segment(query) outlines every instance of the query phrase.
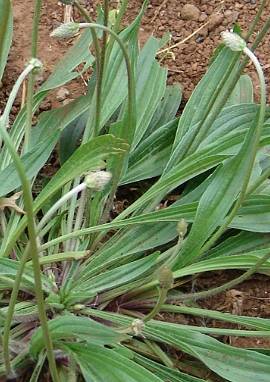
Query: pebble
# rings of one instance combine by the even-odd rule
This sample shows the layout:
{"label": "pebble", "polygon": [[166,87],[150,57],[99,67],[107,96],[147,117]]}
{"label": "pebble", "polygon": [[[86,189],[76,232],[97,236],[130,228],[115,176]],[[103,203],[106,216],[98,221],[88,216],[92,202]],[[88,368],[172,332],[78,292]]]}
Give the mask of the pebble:
{"label": "pebble", "polygon": [[185,4],[182,9],[181,12],[181,16],[183,20],[195,20],[195,21],[199,20],[201,12],[200,11],[197,7],[191,4]]}
{"label": "pebble", "polygon": [[62,87],[57,91],[56,96],[57,100],[60,101],[64,101],[67,97],[68,99],[68,97],[70,93],[68,89],[64,87]]}
{"label": "pebble", "polygon": [[214,13],[216,14],[212,14],[209,19],[208,29],[209,31],[213,30],[218,26],[222,24],[224,17],[221,13]]}

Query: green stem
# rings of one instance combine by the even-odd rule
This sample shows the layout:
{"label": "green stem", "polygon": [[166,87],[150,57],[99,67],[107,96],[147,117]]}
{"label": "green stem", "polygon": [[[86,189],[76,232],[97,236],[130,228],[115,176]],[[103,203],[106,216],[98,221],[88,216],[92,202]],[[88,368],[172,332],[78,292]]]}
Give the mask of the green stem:
{"label": "green stem", "polygon": [[[96,59],[96,98],[95,119],[95,123],[93,136],[97,135],[100,123],[101,105],[101,93],[102,79],[101,60],[101,56],[100,47],[97,35],[95,28],[91,28],[91,31],[94,47]],[[74,3],[75,6],[88,23],[91,25],[92,21],[88,13],[82,5],[76,0]],[[90,135],[90,129],[92,121],[91,110],[87,121],[84,135],[83,140],[83,144],[89,139]]]}
{"label": "green stem", "polygon": [[[8,133],[4,129],[0,129],[2,137],[15,165],[22,184],[24,203],[27,219],[29,239],[29,248],[32,259],[35,283],[35,288],[40,321],[46,346],[49,365],[53,380],[55,382],[59,381],[56,365],[54,357],[52,341],[48,327],[43,293],[38,251],[36,236],[35,220],[33,210],[33,203],[30,184],[26,176],[25,170],[20,158],[13,146],[13,144]],[[4,341],[7,346],[5,357],[5,363],[8,376],[10,372],[9,349],[9,341],[10,327],[4,331],[3,343]],[[20,264],[21,270],[15,278],[20,281],[24,266],[24,263]],[[12,309],[10,305],[8,311]],[[13,299],[15,297],[14,293]]]}
{"label": "green stem", "polygon": [[165,302],[167,298],[168,290],[167,288],[159,288],[159,295],[156,304],[153,309],[148,315],[144,317],[143,321],[146,322],[154,318],[159,312],[162,306]]}
{"label": "green stem", "polygon": [[136,105],[135,88],[135,82],[132,67],[129,59],[129,55],[124,43],[118,35],[114,31],[107,27],[99,24],[91,23],[84,23],[86,24],[81,24],[81,28],[92,28],[90,29],[98,28],[103,30],[110,34],[118,43],[123,54],[126,66],[128,79],[128,111],[127,126],[123,126],[118,135],[120,138],[127,139],[130,133],[133,129],[134,125],[136,122],[135,103]]}
{"label": "green stem", "polygon": [[[27,93],[26,116],[25,134],[24,145],[24,150],[25,154],[29,149],[29,146],[31,135],[33,107],[34,80],[35,76],[33,70],[30,74],[28,81]],[[33,21],[32,35],[31,50],[31,54],[32,58],[37,58],[38,35],[38,31],[40,16],[41,12],[42,0],[36,0],[35,5]]]}
{"label": "green stem", "polygon": [[254,53],[247,48],[244,48],[244,53],[251,59],[254,64],[256,68],[259,79],[261,96],[259,114],[257,123],[255,126],[255,135],[251,152],[249,156],[249,163],[240,194],[231,211],[225,221],[203,247],[201,250],[201,254],[205,252],[211,248],[216,241],[225,231],[235,216],[238,210],[242,204],[245,198],[253,168],[256,157],[257,151],[259,145],[261,133],[263,126],[265,117],[266,103],[266,88],[263,70],[262,69],[258,60]]}
{"label": "green stem", "polygon": [[26,115],[25,133],[24,140],[24,153],[27,153],[29,150],[30,141],[31,137],[32,122],[33,112],[33,103],[34,83],[34,75],[32,71],[28,79],[27,90],[27,94]]}
{"label": "green stem", "polygon": [[[91,31],[94,46],[96,57],[96,65],[99,71],[100,59],[100,48],[97,35],[95,30],[93,28]],[[74,5],[85,19],[88,23],[92,23],[92,20],[89,15],[87,11],[81,5],[79,2],[80,1],[75,0]]]}
{"label": "green stem", "polygon": [[[102,102],[101,104],[102,98],[102,86],[104,74],[105,62],[106,55],[107,41],[107,33],[105,30],[103,31],[102,42],[101,58],[100,67],[100,71],[99,80],[97,83],[97,98],[99,98],[99,104],[96,106],[99,107],[99,117],[98,121],[96,120],[94,132],[94,136],[97,136],[99,132],[100,124],[100,118],[101,110]],[[103,2],[104,14],[104,26],[108,27],[109,9],[109,0],[104,0]]]}
{"label": "green stem", "polygon": [[195,300],[195,301],[201,299],[207,298],[223,292],[229,289],[233,288],[240,283],[244,282],[260,269],[260,268],[270,257],[270,253],[268,253],[258,260],[250,269],[245,272],[240,276],[218,287],[205,291],[194,293],[185,294],[181,294],[181,295],[176,297],[178,301]]}

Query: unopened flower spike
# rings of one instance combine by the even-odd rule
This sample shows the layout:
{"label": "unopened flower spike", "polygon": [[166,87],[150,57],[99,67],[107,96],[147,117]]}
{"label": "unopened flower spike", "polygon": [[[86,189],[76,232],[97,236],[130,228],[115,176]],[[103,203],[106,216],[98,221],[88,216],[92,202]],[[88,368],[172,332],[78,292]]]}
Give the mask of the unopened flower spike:
{"label": "unopened flower spike", "polygon": [[244,39],[239,36],[239,35],[233,32],[227,31],[222,31],[221,34],[224,44],[233,51],[243,51],[246,47],[246,43]]}
{"label": "unopened flower spike", "polygon": [[174,280],[173,273],[169,267],[165,265],[161,267],[161,268],[159,271],[159,282],[160,288],[167,290],[171,289],[173,285]]}
{"label": "unopened flower spike", "polygon": [[81,24],[73,22],[70,22],[62,24],[54,30],[53,31],[50,35],[52,37],[60,39],[70,38],[75,36],[79,31],[81,26],[79,25]]}
{"label": "unopened flower spike", "polygon": [[85,178],[84,182],[85,182],[87,187],[94,190],[95,191],[102,191],[112,178],[112,174],[110,172],[106,171],[95,171],[97,172],[92,172],[88,174]]}
{"label": "unopened flower spike", "polygon": [[185,219],[182,219],[178,222],[177,227],[177,231],[180,238],[184,238],[187,232],[188,225]]}
{"label": "unopened flower spike", "polygon": [[140,319],[134,319],[131,324],[131,328],[133,333],[134,333],[135,336],[139,336],[141,335],[142,337],[142,333],[145,327],[144,321]]}

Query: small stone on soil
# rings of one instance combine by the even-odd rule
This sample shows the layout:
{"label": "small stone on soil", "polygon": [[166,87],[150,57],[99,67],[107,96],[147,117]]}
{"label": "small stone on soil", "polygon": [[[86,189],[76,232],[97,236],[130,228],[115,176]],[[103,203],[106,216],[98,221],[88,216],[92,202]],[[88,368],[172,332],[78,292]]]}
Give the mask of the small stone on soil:
{"label": "small stone on soil", "polygon": [[67,97],[68,99],[68,97],[70,93],[68,89],[63,87],[62,87],[57,91],[56,96],[57,100],[60,101],[64,101]]}
{"label": "small stone on soil", "polygon": [[223,15],[219,13],[215,13],[210,16],[209,21],[208,27],[209,31],[213,30],[218,26],[222,24],[224,17]]}
{"label": "small stone on soil", "polygon": [[200,17],[201,12],[200,11],[197,7],[191,4],[185,4],[182,9],[181,12],[181,16],[183,20],[198,20]]}

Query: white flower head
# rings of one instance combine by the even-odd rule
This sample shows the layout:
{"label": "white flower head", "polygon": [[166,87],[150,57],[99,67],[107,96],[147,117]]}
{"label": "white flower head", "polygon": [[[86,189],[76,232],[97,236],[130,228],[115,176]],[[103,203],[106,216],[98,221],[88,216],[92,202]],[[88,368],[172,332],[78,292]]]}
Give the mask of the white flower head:
{"label": "white flower head", "polygon": [[60,39],[70,38],[73,37],[79,32],[80,28],[80,24],[79,23],[71,22],[67,22],[69,23],[64,23],[62,24],[54,30],[53,31],[50,35],[52,37]]}
{"label": "white flower head", "polygon": [[223,31],[222,33],[221,31],[221,36],[225,45],[233,51],[243,51],[246,47],[246,43],[244,39],[242,38],[237,34],[233,32],[227,31]]}
{"label": "white flower head", "polygon": [[88,188],[92,189],[96,191],[102,191],[112,178],[112,174],[110,172],[106,171],[95,171],[97,172],[92,172],[87,175],[85,179],[85,182]]}

